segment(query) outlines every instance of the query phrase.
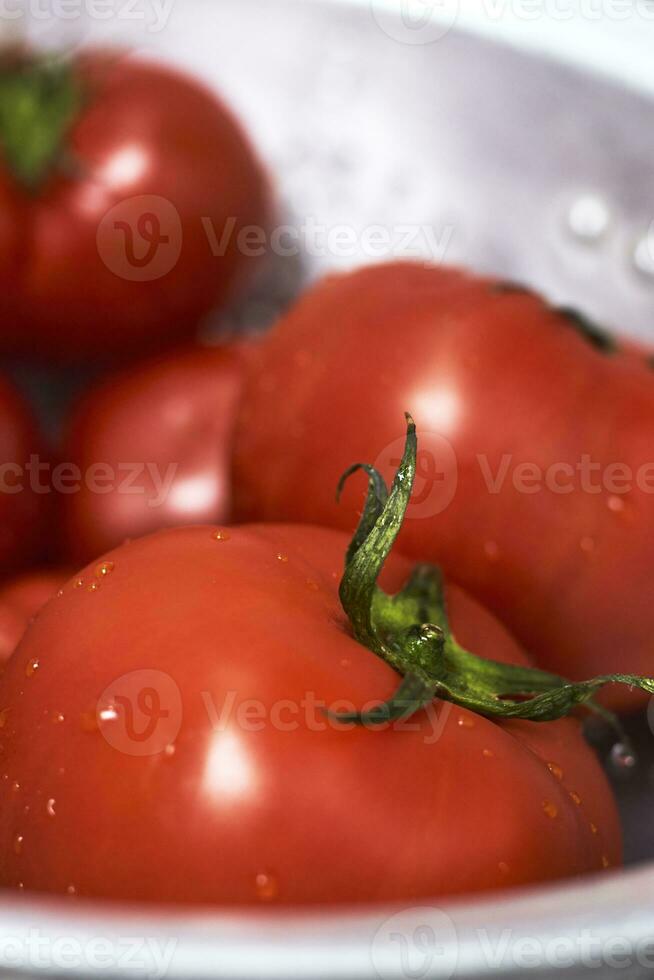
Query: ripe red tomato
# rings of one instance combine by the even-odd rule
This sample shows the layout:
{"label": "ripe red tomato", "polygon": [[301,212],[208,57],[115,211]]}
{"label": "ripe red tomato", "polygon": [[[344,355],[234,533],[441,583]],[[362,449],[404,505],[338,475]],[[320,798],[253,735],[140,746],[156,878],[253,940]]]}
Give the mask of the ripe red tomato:
{"label": "ripe red tomato", "polygon": [[[652,674],[650,570],[654,559],[654,457],[650,432],[654,419],[654,375],[648,362],[632,350],[623,352],[573,315],[552,309],[532,293],[453,270],[394,263],[326,280],[306,295],[259,347],[258,360],[246,393],[237,446],[235,497],[240,520],[295,520],[348,527],[361,504],[362,485],[349,486],[339,507],[334,498],[332,478],[354,459],[374,463],[387,475],[402,446],[402,411],[411,410],[423,435],[414,499],[398,546],[408,555],[441,564],[449,575],[492,608],[542,666],[575,679],[620,669],[639,674]],[[635,704],[626,688],[607,690],[609,702],[622,707]],[[631,473],[628,490],[622,471]]]}
{"label": "ripe red tomato", "polygon": [[141,363],[109,378],[83,396],[70,417],[61,457],[78,467],[81,475],[79,492],[60,496],[62,545],[70,559],[82,563],[129,539],[166,526],[229,520],[231,509],[230,465],[232,432],[250,346],[242,343],[218,347],[185,349]]}
{"label": "ripe red tomato", "polygon": [[[0,884],[10,887],[120,899],[235,904],[391,901],[488,890],[599,870],[620,862],[620,836],[614,803],[606,779],[574,721],[493,723],[462,708],[437,705],[385,730],[354,727],[324,716],[321,704],[336,710],[392,695],[398,674],[353,638],[336,593],[347,539],[339,532],[319,528],[265,525],[216,530],[209,527],[174,528],[122,546],[69,582],[29,629],[1,679]],[[524,664],[524,657],[503,626],[454,586],[448,592],[451,621],[460,641],[484,656]],[[387,563],[384,587],[394,589],[406,579],[410,565],[399,557]]]}
{"label": "ripe red tomato", "polygon": [[0,149],[4,162],[0,180],[0,291],[9,304],[3,311],[0,347],[18,354],[62,360],[121,357],[140,349],[155,349],[193,332],[201,318],[236,289],[255,262],[238,243],[245,227],[265,228],[268,212],[266,179],[241,129],[224,104],[198,82],[172,69],[126,55],[88,50],[69,65],[23,61],[5,64],[1,74]]}
{"label": "ripe red tomato", "polygon": [[69,576],[69,572],[59,569],[42,569],[36,571],[28,572],[3,584],[0,588],[0,670],[14,651],[32,619],[42,607],[58,590]]}
{"label": "ripe red tomato", "polygon": [[32,465],[47,462],[42,459],[42,444],[36,421],[27,403],[12,384],[0,375],[0,564],[5,572],[15,567],[28,564],[39,552],[43,552],[45,523],[50,496],[36,492],[34,478],[39,479],[39,474],[32,470]]}

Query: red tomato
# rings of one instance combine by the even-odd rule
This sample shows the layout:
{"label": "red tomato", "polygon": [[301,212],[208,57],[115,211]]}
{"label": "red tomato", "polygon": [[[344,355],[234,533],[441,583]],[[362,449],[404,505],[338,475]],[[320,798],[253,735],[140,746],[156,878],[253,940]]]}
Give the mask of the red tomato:
{"label": "red tomato", "polygon": [[[349,485],[339,506],[334,499],[333,476],[354,460],[374,463],[388,476],[401,452],[403,410],[414,415],[423,444],[414,496],[398,546],[411,556],[443,565],[445,571],[494,610],[542,666],[577,680],[618,669],[644,675],[653,673],[650,578],[654,552],[654,454],[650,432],[654,421],[654,375],[645,358],[613,348],[605,337],[586,337],[573,319],[551,308],[535,295],[457,271],[406,264],[392,264],[328,279],[307,294],[260,346],[257,367],[246,392],[237,448],[235,495],[239,519],[290,520],[349,527],[361,504],[365,482]],[[605,696],[616,707],[634,703],[627,689],[615,688]],[[626,489],[614,464],[626,464],[632,482]]]}
{"label": "red tomato", "polygon": [[62,458],[80,468],[80,492],[60,497],[64,549],[73,561],[84,562],[121,543],[128,537],[138,537],[164,526],[229,520],[231,508],[230,465],[232,431],[249,348],[244,344],[211,348],[188,348],[135,366],[103,382],[79,401],[69,422]]}
{"label": "red tomato", "polygon": [[36,422],[27,403],[7,379],[0,375],[0,563],[5,573],[13,567],[25,565],[38,553],[44,551],[44,524],[50,498],[45,484],[45,494],[35,492],[35,479],[42,483],[41,476],[32,470],[32,464],[46,463],[41,456],[42,445]]}
{"label": "red tomato", "polygon": [[[13,299],[0,334],[0,347],[16,354],[70,360],[94,357],[121,357],[139,349],[155,349],[193,332],[201,318],[234,291],[254,263],[239,245],[239,234],[248,226],[265,227],[268,209],[266,181],[245,137],[225,105],[198,82],[171,69],[128,56],[88,50],[66,70],[26,65],[0,73],[0,85],[6,97],[0,117],[0,142],[6,164],[0,178],[0,291]],[[68,97],[81,105],[61,122],[53,153],[35,168],[30,150],[42,145],[44,131],[57,134],[57,106]],[[27,122],[11,136],[16,117],[10,106],[35,101],[43,127],[32,132]]]}
{"label": "red tomato", "polygon": [[0,669],[5,664],[15,649],[32,619],[42,607],[64,583],[70,573],[61,569],[44,569],[26,573],[0,586]]}
{"label": "red tomato", "polygon": [[[389,666],[353,639],[336,592],[348,539],[329,529],[266,525],[215,530],[209,527],[175,528],[123,546],[67,584],[32,624],[0,681],[2,773],[0,784],[0,883],[10,887],[122,899],[234,904],[393,901],[494,889],[599,870],[620,862],[620,837],[614,803],[604,775],[573,719],[537,724],[524,721],[494,723],[461,708],[438,705],[381,731],[354,727],[324,716],[321,704],[339,710],[342,699],[357,707],[392,694],[399,678]],[[461,641],[481,655],[524,664],[520,649],[494,618],[454,586],[448,591],[451,619]],[[384,587],[394,589],[406,579],[410,565],[399,557],[388,561]]]}

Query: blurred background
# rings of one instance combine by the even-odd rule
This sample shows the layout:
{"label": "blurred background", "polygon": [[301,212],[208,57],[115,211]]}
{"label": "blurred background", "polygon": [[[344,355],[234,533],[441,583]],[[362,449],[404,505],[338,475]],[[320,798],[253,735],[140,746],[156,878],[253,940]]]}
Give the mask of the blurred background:
{"label": "blurred background", "polygon": [[[644,340],[650,336],[654,301],[654,249],[651,242],[654,196],[650,158],[652,124],[654,4],[647,0],[627,4],[619,0],[460,0],[396,0],[244,2],[237,0],[110,0],[95,7],[92,0],[70,0],[60,8],[54,0],[8,0],[2,27],[5,36],[24,37],[49,48],[118,44],[195,72],[222,93],[239,115],[273,176],[280,220],[297,228],[294,255],[279,255],[231,317],[249,325],[265,324],[302,282],[326,270],[384,258],[384,247],[367,255],[362,231],[382,224],[391,235],[387,256],[421,255],[436,261],[459,262],[509,278],[528,280],[559,302],[581,305],[598,320]],[[336,244],[325,241],[330,228],[350,228]]]}

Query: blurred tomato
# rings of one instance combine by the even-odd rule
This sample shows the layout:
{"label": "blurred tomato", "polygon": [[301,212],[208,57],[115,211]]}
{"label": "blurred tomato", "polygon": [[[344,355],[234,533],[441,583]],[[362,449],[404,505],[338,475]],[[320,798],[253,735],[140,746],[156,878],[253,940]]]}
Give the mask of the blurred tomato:
{"label": "blurred tomato", "polygon": [[[310,291],[264,340],[246,394],[237,445],[235,495],[241,520],[295,520],[348,528],[359,510],[366,483],[348,486],[340,506],[333,496],[333,478],[355,460],[374,463],[388,476],[402,447],[401,412],[412,411],[421,433],[418,479],[399,545],[414,558],[436,562],[502,618],[541,666],[578,680],[618,669],[647,676],[653,673],[650,572],[654,558],[654,458],[649,422],[654,420],[654,376],[650,361],[619,344],[573,311],[553,309],[532,292],[454,270],[396,263],[329,278]],[[605,697],[620,708],[641,703],[643,696],[615,687]]]}
{"label": "blurred tomato", "polygon": [[5,167],[0,173],[0,289],[7,304],[0,329],[0,347],[22,355],[69,361],[93,357],[121,357],[140,349],[156,349],[195,330],[200,318],[236,289],[253,263],[238,239],[247,226],[265,227],[268,215],[267,188],[263,172],[238,124],[223,103],[196,81],[169,68],[115,53],[88,51],[69,64],[18,59],[5,64],[0,72],[0,147]]}
{"label": "blurred tomato", "polygon": [[0,565],[5,573],[14,567],[28,564],[37,554],[49,551],[45,537],[45,518],[52,499],[48,470],[49,462],[42,456],[43,447],[35,419],[29,406],[10,381],[0,375]]}
{"label": "blurred tomato", "polygon": [[7,582],[0,586],[0,669],[9,658],[18,644],[31,620],[48,600],[53,597],[71,573],[63,569],[42,569],[37,571],[29,572]]}
{"label": "blurred tomato", "polygon": [[61,495],[63,547],[69,558],[82,562],[96,556],[128,538],[138,537],[161,527],[218,520],[224,522],[229,518],[231,505],[230,466],[233,427],[249,352],[247,343],[221,347],[187,348],[142,363],[115,375],[87,393],[76,406],[69,421],[62,456],[80,469],[79,492]]}

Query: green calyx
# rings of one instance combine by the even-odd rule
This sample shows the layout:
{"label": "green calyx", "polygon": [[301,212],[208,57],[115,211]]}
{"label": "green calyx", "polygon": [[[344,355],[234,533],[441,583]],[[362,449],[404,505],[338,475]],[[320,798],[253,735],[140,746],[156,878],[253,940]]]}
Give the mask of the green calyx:
{"label": "green calyx", "polygon": [[592,699],[606,683],[623,683],[654,695],[654,679],[622,674],[603,675],[577,684],[556,675],[533,668],[500,663],[484,659],[460,646],[450,630],[440,569],[431,565],[417,565],[404,589],[394,597],[385,593],[376,583],[401,528],[411,496],[415,474],[417,450],[416,426],[407,414],[407,434],[404,455],[389,493],[381,475],[372,467],[360,463],[350,468],[340,481],[339,494],[345,481],[360,468],[368,475],[369,486],[365,508],[347,554],[345,571],[340,586],[340,600],[349,618],[355,638],[392,666],[402,678],[395,696],[368,713],[335,714],[337,720],[372,725],[409,717],[437,697],[488,717],[525,719],[539,722],[559,719],[581,705],[606,719],[624,739],[618,719]]}
{"label": "green calyx", "polygon": [[67,136],[83,104],[82,87],[69,61],[48,57],[32,58],[19,56],[5,59],[0,65],[0,149],[6,164],[18,182],[31,192],[35,192],[52,173],[64,169],[68,161]]}

